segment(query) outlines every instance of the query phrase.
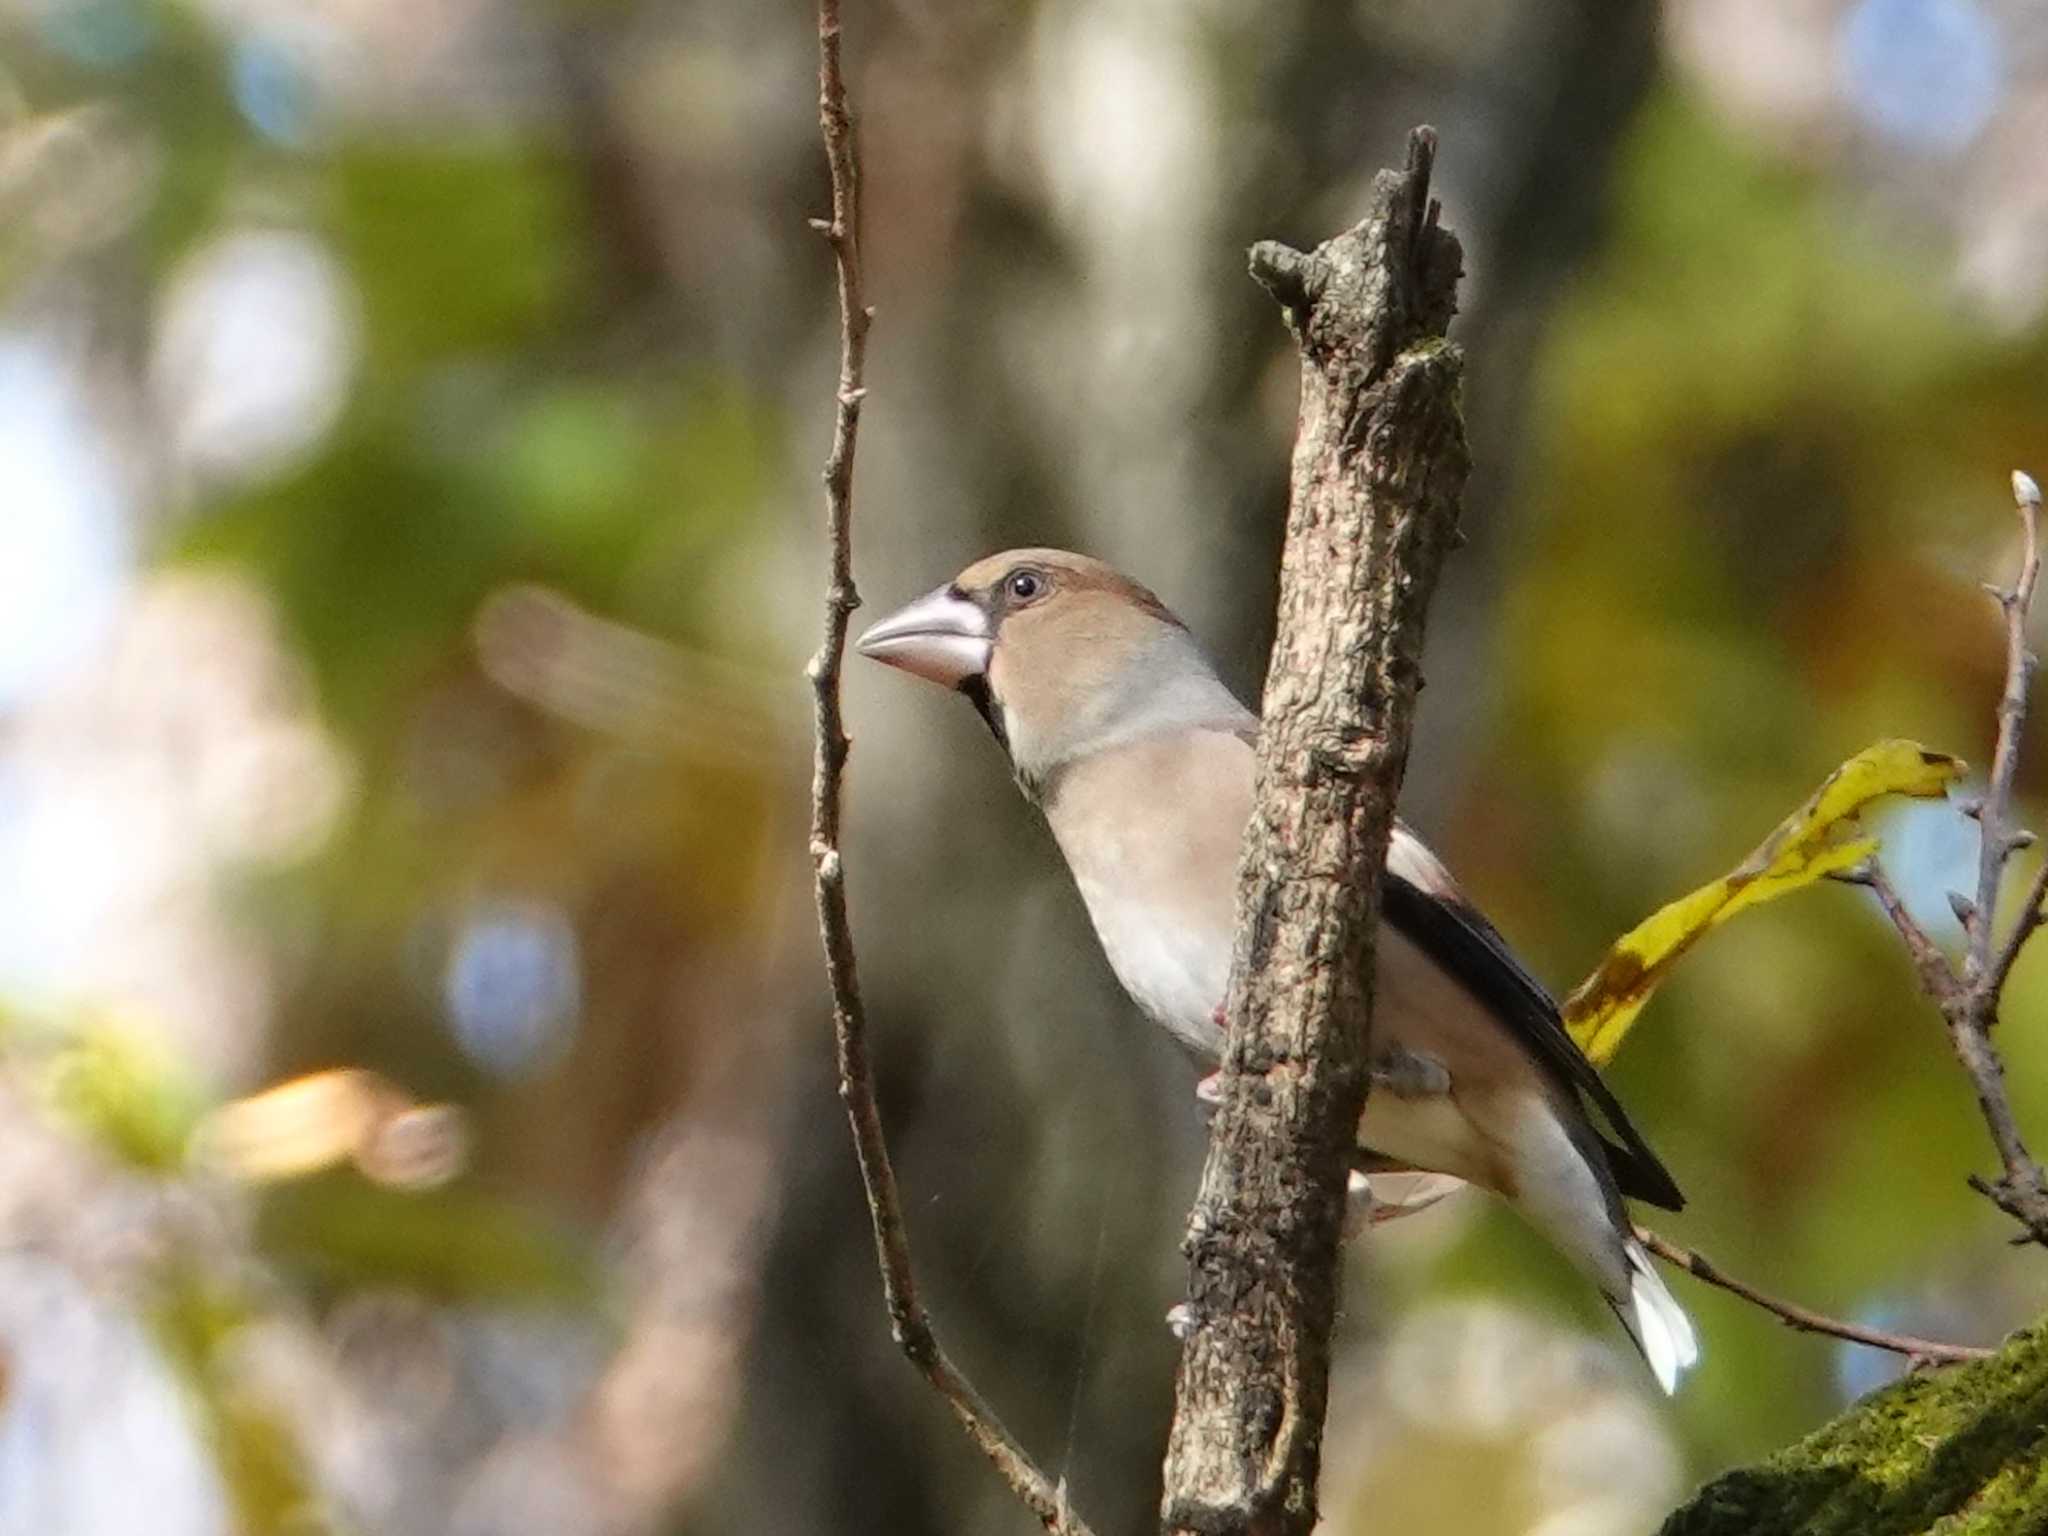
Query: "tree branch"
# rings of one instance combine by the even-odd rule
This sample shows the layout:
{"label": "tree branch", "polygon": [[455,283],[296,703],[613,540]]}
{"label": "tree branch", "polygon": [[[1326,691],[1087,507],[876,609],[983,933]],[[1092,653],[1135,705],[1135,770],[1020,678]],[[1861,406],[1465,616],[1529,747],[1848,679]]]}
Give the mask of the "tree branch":
{"label": "tree branch", "polygon": [[1960,983],[1946,954],[1914,917],[1879,862],[1873,857],[1844,872],[1839,878],[1846,883],[1864,885],[1873,892],[1883,912],[1899,934],[1925,994],[1946,1011]]}
{"label": "tree branch", "polygon": [[1992,1349],[1943,1342],[1872,1328],[1826,1316],[1799,1305],[1770,1296],[1723,1271],[1704,1255],[1669,1241],[1645,1226],[1634,1225],[1635,1238],[1649,1251],[1698,1280],[1731,1293],[1772,1314],[1795,1330],[1824,1335],[1902,1355],[1917,1363],[1946,1364],[1984,1358],[1994,1353]]}
{"label": "tree branch", "polygon": [[1951,1536],[2040,1531],[2048,1468],[2048,1348],[2040,1325],[2009,1338],[1991,1359],[1937,1372],[1916,1372],[1870,1396],[1809,1436],[1758,1464],[1721,1473],[1667,1520],[1660,1536]]}
{"label": "tree branch", "polygon": [[2044,901],[2048,901],[2048,859],[2044,859],[2037,871],[2013,926],[1995,959],[1987,978],[1987,986],[1994,996],[2002,997],[2003,988],[2020,951],[2031,935],[2044,921]]}
{"label": "tree branch", "polygon": [[877,1105],[840,851],[842,783],[849,743],[842,724],[840,677],[850,617],[859,604],[851,557],[852,475],[864,388],[865,347],[872,311],[865,305],[860,257],[858,164],[842,67],[840,0],[819,0],[820,120],[831,180],[832,217],[812,222],[834,251],[841,324],[841,351],[833,441],[823,474],[830,570],[823,643],[807,669],[814,693],[815,748],[810,845],[820,928],[832,998],[840,1093],[848,1113],[894,1338],[914,1366],[946,1401],[969,1435],[1046,1529],[1060,1536],[1088,1536],[1087,1527],[1067,1510],[1065,1496],[1025,1453],[942,1349],[919,1298],[901,1205]]}
{"label": "tree branch", "polygon": [[2007,659],[2005,682],[1998,713],[1998,729],[1989,784],[1978,815],[1981,830],[1978,879],[1973,907],[1963,915],[1969,943],[1962,975],[1966,984],[1979,985],[1991,976],[1996,907],[2005,868],[2011,854],[2033,838],[2015,827],[2012,804],[2019,754],[2028,708],[2030,686],[2038,661],[2027,641],[2026,624],[2039,573],[2038,523],[2041,503],[2039,491],[2030,478],[2015,472],[2013,489],[2024,532],[2024,548],[2020,570],[2012,587],[1988,589],[2001,610],[2006,631]]}
{"label": "tree branch", "polygon": [[1955,1055],[1969,1077],[2004,1170],[1996,1181],[1973,1175],[1969,1182],[2027,1229],[2023,1240],[2048,1245],[2048,1174],[2027,1149],[2005,1088],[2003,1060],[1992,1038],[2005,985],[2022,946],[2044,921],[2043,902],[2048,896],[2048,863],[2036,873],[2020,911],[2002,941],[1998,936],[1998,907],[2004,873],[2012,854],[2035,840],[2014,822],[2013,797],[2031,683],[2039,661],[2027,642],[2026,628],[2040,570],[2040,491],[2031,477],[2015,471],[2012,485],[2025,539],[2021,566],[2011,587],[1987,589],[2000,608],[2005,627],[2007,659],[1990,780],[1982,800],[1971,810],[1981,826],[1976,897],[1950,896],[1966,932],[1963,960],[1959,970],[1913,919],[1875,859],[1846,877],[1871,888],[1904,942],[1923,989],[1942,1014]]}
{"label": "tree branch", "polygon": [[1372,956],[1379,884],[1413,718],[1426,606],[1455,531],[1469,461],[1458,406],[1460,356],[1442,337],[1453,311],[1462,255],[1428,195],[1435,135],[1424,128],[1412,135],[1406,171],[1380,173],[1369,217],[1306,255],[1269,242],[1252,249],[1250,271],[1284,307],[1302,354],[1302,390],[1276,637],[1269,667],[1258,753],[1258,791],[1239,876],[1239,930],[1232,970],[1220,1104],[1184,1248],[1190,1263],[1186,1332],[1164,1474],[1163,1523],[1191,1533],[1304,1532],[1313,1527],[1346,1174],[1365,1095]]}

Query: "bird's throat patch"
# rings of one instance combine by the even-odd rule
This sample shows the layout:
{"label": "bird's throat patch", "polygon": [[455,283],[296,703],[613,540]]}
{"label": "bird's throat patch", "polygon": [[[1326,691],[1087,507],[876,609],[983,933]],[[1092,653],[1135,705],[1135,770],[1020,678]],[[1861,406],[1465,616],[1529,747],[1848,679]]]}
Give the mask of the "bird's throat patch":
{"label": "bird's throat patch", "polygon": [[1009,753],[1009,744],[999,708],[995,702],[984,674],[974,674],[962,679],[956,690],[968,699],[1005,752]]}

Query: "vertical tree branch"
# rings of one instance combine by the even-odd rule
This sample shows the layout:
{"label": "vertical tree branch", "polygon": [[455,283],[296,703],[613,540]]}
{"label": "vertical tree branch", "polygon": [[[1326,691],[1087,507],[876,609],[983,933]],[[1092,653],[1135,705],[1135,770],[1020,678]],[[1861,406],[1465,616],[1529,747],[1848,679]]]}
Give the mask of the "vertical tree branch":
{"label": "vertical tree branch", "polygon": [[2007,667],[1998,714],[1998,726],[1989,783],[1978,814],[1981,831],[1979,867],[1975,899],[1964,915],[1968,944],[1962,976],[1966,985],[1976,986],[1993,975],[1994,918],[2004,871],[2012,853],[2033,839],[2015,825],[2012,803],[2031,685],[2038,662],[2025,633],[2040,566],[2038,539],[2040,495],[2030,478],[2016,473],[2013,478],[2015,498],[2023,528],[2023,552],[2019,571],[2012,587],[1988,589],[2000,609],[2006,637]]}
{"label": "vertical tree branch", "polygon": [[2021,566],[2011,586],[1991,589],[2005,627],[2007,664],[1990,779],[1980,810],[1980,856],[1976,900],[1964,912],[1968,944],[1955,1001],[1946,1012],[1955,1053],[1970,1076],[2004,1170],[1996,1181],[1973,1176],[1971,1184],[2026,1228],[2031,1240],[2048,1246],[2048,1176],[2025,1145],[2004,1086],[2004,1065],[1991,1035],[1998,1018],[2004,984],[2021,946],[2041,920],[2041,900],[2048,871],[2036,878],[2007,938],[2001,943],[1997,933],[1998,900],[2007,863],[2014,852],[2035,840],[2014,821],[2013,796],[2032,683],[2038,662],[2025,633],[2040,572],[2040,491],[2031,477],[2015,471],[2011,483],[2024,534]]}
{"label": "vertical tree branch", "polygon": [[1923,989],[1942,1014],[1956,1058],[1970,1079],[2004,1172],[1994,1181],[1972,1174],[1970,1183],[2026,1229],[2026,1239],[2048,1246],[2048,1174],[2026,1146],[2005,1087],[2003,1059],[1992,1037],[2007,979],[2023,945],[2044,920],[2043,902],[2048,896],[2048,864],[2038,871],[2008,932],[1999,939],[1998,908],[2004,873],[2012,854],[2035,840],[2016,824],[2013,807],[2018,762],[2037,659],[2025,634],[2040,570],[2041,491],[2031,477],[2016,471],[2012,478],[2016,506],[2023,525],[2022,564],[2011,586],[1987,588],[2002,613],[2007,657],[1990,778],[1982,801],[1972,810],[1980,825],[1980,855],[1974,899],[1951,894],[1966,935],[1962,964],[1959,970],[1912,917],[1882,868],[1874,860],[1851,876],[1872,889],[1907,947]]}
{"label": "vertical tree branch", "polygon": [[865,304],[860,256],[858,163],[842,65],[840,0],[819,0],[820,120],[831,180],[832,217],[811,223],[829,241],[835,260],[841,327],[841,352],[832,447],[824,470],[829,571],[823,643],[807,668],[814,697],[815,747],[810,844],[818,914],[832,999],[840,1093],[847,1110],[868,1207],[892,1335],[914,1366],[941,1395],[979,1448],[1047,1530],[1065,1536],[1088,1536],[1087,1528],[1067,1510],[1064,1494],[1026,1455],[940,1346],[919,1297],[899,1195],[876,1101],[840,851],[842,783],[849,747],[841,711],[840,678],[851,613],[860,605],[851,567],[852,476],[864,388],[865,345],[872,312]]}
{"label": "vertical tree branch", "polygon": [[[1718,1476],[1668,1519],[1661,1536],[1804,1536],[1853,1530],[1861,1536],[1931,1536],[1931,1532],[2039,1530],[2047,1485],[2043,1424],[2048,1424],[2048,1354],[2038,1327],[2010,1337],[1990,1358],[1940,1373],[1919,1372],[1856,1405],[1803,1441],[1759,1463]],[[1913,916],[1879,862],[1870,859],[1842,878],[1868,886],[1901,938],[1925,994],[1940,1011],[1958,1060],[1972,1083],[2005,1172],[1996,1182],[1973,1176],[1971,1183],[2026,1228],[2020,1240],[2048,1243],[2048,1181],[2019,1134],[1992,1033],[2014,960],[2042,920],[2048,868],[2035,874],[2017,915],[2000,938],[1998,905],[2009,855],[2032,840],[2015,825],[2012,800],[2035,660],[2025,634],[2039,571],[2041,494],[2032,479],[2016,472],[2012,485],[2025,536],[2020,569],[2011,586],[1990,589],[2005,624],[2006,664],[1989,785],[1974,814],[1982,827],[1975,898],[1950,893],[1966,935],[1960,967]],[[1714,1269],[1706,1260],[1637,1228],[1638,1236],[1667,1260],[1772,1310],[1792,1325],[1932,1360],[1956,1359],[1968,1349],[1846,1326],[1760,1294]]]}
{"label": "vertical tree branch", "polygon": [[1306,255],[1269,242],[1251,251],[1251,272],[1284,306],[1302,354],[1302,392],[1276,635],[1265,693],[1256,803],[1242,862],[1220,1107],[1184,1247],[1190,1262],[1188,1321],[1165,1467],[1163,1519],[1169,1531],[1306,1533],[1314,1523],[1344,1185],[1367,1084],[1370,959],[1382,869],[1419,685],[1424,612],[1455,531],[1468,460],[1458,403],[1460,354],[1442,338],[1453,311],[1462,255],[1428,195],[1435,135],[1424,128],[1412,135],[1406,170],[1379,174],[1369,217]]}

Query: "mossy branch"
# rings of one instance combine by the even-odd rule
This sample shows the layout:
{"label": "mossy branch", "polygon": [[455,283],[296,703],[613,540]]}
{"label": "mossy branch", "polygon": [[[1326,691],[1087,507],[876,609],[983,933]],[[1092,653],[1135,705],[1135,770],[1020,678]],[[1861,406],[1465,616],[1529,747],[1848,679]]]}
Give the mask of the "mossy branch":
{"label": "mossy branch", "polygon": [[1831,1423],[1759,1464],[1731,1471],[1710,1482],[1666,1521],[1659,1536],[1964,1536],[2020,1536],[2048,1531],[2048,1323],[2012,1336],[1993,1356],[1970,1364],[1917,1372],[1866,1398]]}

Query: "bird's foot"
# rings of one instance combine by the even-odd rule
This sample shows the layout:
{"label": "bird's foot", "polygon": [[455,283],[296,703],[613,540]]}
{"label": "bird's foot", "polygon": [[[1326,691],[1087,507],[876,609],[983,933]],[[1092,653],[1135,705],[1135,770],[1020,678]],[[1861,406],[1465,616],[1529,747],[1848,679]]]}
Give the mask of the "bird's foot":
{"label": "bird's foot", "polygon": [[1447,1069],[1434,1057],[1413,1053],[1403,1048],[1395,1047],[1381,1053],[1373,1063],[1370,1076],[1372,1091],[1390,1093],[1401,1099],[1418,1099],[1442,1097],[1450,1092],[1451,1078]]}
{"label": "bird's foot", "polygon": [[1375,1202],[1369,1177],[1365,1172],[1354,1168],[1348,1172],[1346,1198],[1342,1229],[1344,1238],[1350,1239],[1374,1223]]}

